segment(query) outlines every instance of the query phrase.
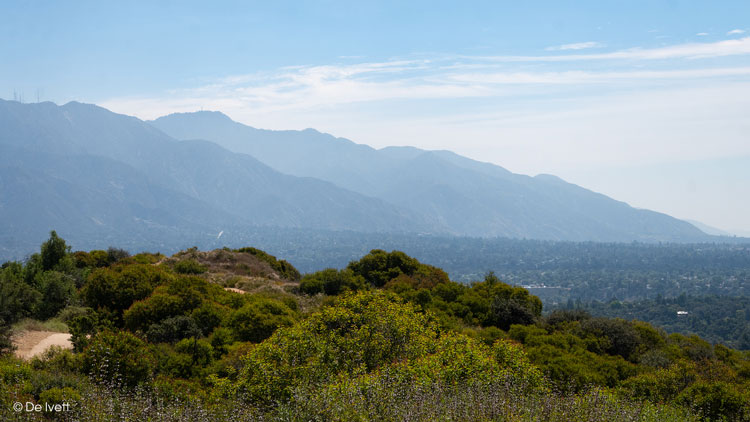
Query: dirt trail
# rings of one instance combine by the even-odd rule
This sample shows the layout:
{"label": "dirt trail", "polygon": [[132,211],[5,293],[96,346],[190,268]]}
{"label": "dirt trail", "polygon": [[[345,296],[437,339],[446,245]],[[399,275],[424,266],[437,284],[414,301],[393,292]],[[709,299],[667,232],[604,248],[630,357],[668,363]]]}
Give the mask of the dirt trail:
{"label": "dirt trail", "polygon": [[44,331],[24,331],[13,337],[13,343],[17,348],[15,353],[17,357],[24,359],[29,359],[42,353],[52,346],[58,346],[64,349],[72,349],[73,347],[70,339],[71,335],[67,333],[63,333]]}

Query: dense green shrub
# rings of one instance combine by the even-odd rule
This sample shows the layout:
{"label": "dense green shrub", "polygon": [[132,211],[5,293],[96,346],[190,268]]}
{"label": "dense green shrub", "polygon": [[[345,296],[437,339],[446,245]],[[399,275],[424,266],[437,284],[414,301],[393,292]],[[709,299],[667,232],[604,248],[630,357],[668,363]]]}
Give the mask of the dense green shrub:
{"label": "dense green shrub", "polygon": [[54,373],[62,374],[67,373],[76,373],[80,371],[82,361],[82,357],[80,353],[75,353],[70,350],[61,348],[53,345],[41,354],[36,356],[31,359],[31,366],[36,370],[45,370]]}
{"label": "dense green shrub", "polygon": [[111,263],[116,263],[120,261],[130,257],[130,253],[126,250],[119,248],[113,247],[109,247],[106,252],[107,253],[108,261]]}
{"label": "dense green shrub", "polygon": [[376,287],[381,287],[391,280],[402,274],[411,275],[415,273],[421,264],[415,259],[410,257],[403,252],[397,251],[388,252],[379,249],[375,249],[363,257],[358,261],[352,261],[347,267],[356,275],[362,276],[365,281]]}
{"label": "dense green shrub", "polygon": [[305,275],[300,282],[300,291],[305,294],[312,295],[318,294],[324,292],[324,281],[319,278],[312,275]]}
{"label": "dense green shrub", "polygon": [[229,346],[233,343],[233,336],[231,331],[227,328],[219,327],[212,332],[209,341],[214,351],[214,357],[218,359],[221,356],[227,354],[229,350]]}
{"label": "dense green shrub", "polygon": [[279,329],[272,337],[252,349],[245,360],[245,365],[239,376],[238,385],[241,393],[254,400],[269,401],[289,396],[292,388],[300,384],[325,382],[340,373],[356,376],[374,369],[384,364],[406,359],[413,359],[426,354],[437,338],[437,326],[427,316],[417,313],[412,305],[401,303],[394,297],[379,293],[365,293],[342,298],[336,306],[327,307],[292,327]]}
{"label": "dense green shrub", "polygon": [[8,324],[12,324],[21,319],[32,316],[36,313],[42,298],[41,292],[25,281],[24,274],[24,269],[22,265],[18,263],[6,263],[0,270],[0,319],[3,319]]}
{"label": "dense green shrub", "polygon": [[668,349],[678,356],[675,357],[685,357],[695,361],[699,361],[715,359],[714,349],[711,344],[702,339],[696,335],[686,336],[675,333],[668,335],[667,341],[668,345],[675,347]]}
{"label": "dense green shrub", "polygon": [[213,348],[209,342],[205,340],[200,340],[196,338],[186,338],[175,344],[175,351],[190,356],[191,360],[191,364],[195,367],[205,367],[209,365],[213,359]]}
{"label": "dense green shrub", "polygon": [[722,420],[735,421],[745,421],[750,420],[750,395],[745,391],[741,392],[734,386],[725,382],[707,382],[701,381],[693,384],[685,389],[677,398],[677,402],[696,411],[696,412],[709,420],[716,421]]}
{"label": "dense green shrub", "polygon": [[111,264],[109,256],[106,251],[100,250],[93,250],[89,252],[81,251],[75,251],[72,255],[76,267],[81,268],[99,268],[108,266]]}
{"label": "dense green shrub", "polygon": [[76,352],[82,352],[88,345],[92,336],[103,329],[110,329],[114,328],[112,321],[106,318],[106,315],[102,316],[91,308],[81,308],[81,312],[77,312],[66,321],[71,335],[71,341]]}
{"label": "dense green shrub", "polygon": [[204,335],[209,333],[216,325],[225,319],[228,311],[226,304],[244,303],[247,299],[235,294],[224,291],[220,286],[211,283],[201,277],[191,276],[179,276],[171,279],[165,284],[156,288],[150,296],[134,303],[123,315],[124,326],[132,331],[147,331],[152,324],[156,324],[165,319],[183,315],[187,316],[192,315]]}
{"label": "dense green shrub", "polygon": [[180,261],[179,261],[174,265],[174,269],[177,273],[184,274],[200,274],[206,272],[208,269],[208,267],[199,263],[199,262],[193,259],[185,259]]}
{"label": "dense green shrub", "polygon": [[92,376],[95,381],[111,383],[131,387],[149,380],[153,377],[156,364],[151,351],[146,343],[135,336],[125,331],[104,331],[96,334],[83,352],[83,370]]}
{"label": "dense green shrub", "polygon": [[229,316],[231,309],[227,307],[214,302],[206,301],[196,308],[190,313],[190,317],[195,321],[203,336],[207,336],[216,328],[222,325],[224,325]]}
{"label": "dense green shrub", "polygon": [[272,299],[258,297],[253,299],[241,308],[234,311],[230,316],[228,322],[228,326],[232,331],[234,338],[239,341],[261,342],[273,334],[278,328],[290,326],[294,323],[296,315],[291,309],[282,302]]}
{"label": "dense green shrub", "polygon": [[646,399],[655,402],[669,402],[674,400],[678,395],[682,391],[698,379],[698,375],[696,369],[695,364],[687,361],[681,361],[669,367],[650,372],[642,373],[628,379],[622,383],[623,390],[627,391],[629,396],[638,399]]}
{"label": "dense green shrub", "polygon": [[72,277],[56,271],[45,271],[37,276],[37,283],[40,287],[42,295],[36,314],[37,318],[44,320],[54,316],[73,301],[76,295],[75,283]]}
{"label": "dense green shrub", "polygon": [[125,312],[123,316],[124,326],[131,331],[146,330],[152,325],[169,318],[181,315],[186,311],[185,307],[180,297],[160,292],[156,292],[146,299],[135,303]]}
{"label": "dense green shrub", "polygon": [[618,355],[635,362],[636,358],[634,354],[643,343],[638,331],[628,322],[620,319],[592,318],[580,322],[581,337],[591,336],[603,340],[598,343],[602,350],[611,355]]}
{"label": "dense green shrub", "polygon": [[566,323],[574,322],[589,319],[591,318],[591,315],[587,312],[583,310],[555,310],[545,317],[545,322],[553,327],[558,327]]}
{"label": "dense green shrub", "polygon": [[366,284],[362,276],[355,275],[351,269],[338,270],[330,268],[306,275],[300,280],[300,291],[306,294],[311,294],[324,293],[328,295],[337,295],[343,292],[361,290],[365,288]]}
{"label": "dense green shrub", "polygon": [[175,343],[183,339],[194,337],[200,337],[202,334],[198,326],[192,318],[185,316],[178,316],[165,319],[157,323],[152,324],[146,333],[148,341],[154,343]]}
{"label": "dense green shrub", "polygon": [[509,331],[510,337],[515,340],[521,342],[530,360],[542,370],[559,389],[575,391],[581,391],[591,385],[596,385],[614,387],[621,381],[636,374],[638,366],[627,361],[620,356],[613,356],[593,352],[588,349],[599,350],[598,342],[604,339],[582,338],[572,332],[558,331],[549,332],[544,328],[532,326],[513,325]]}
{"label": "dense green shrub", "polygon": [[[130,256],[129,252],[123,249],[111,247],[106,250],[93,250],[88,252],[82,251],[77,251],[72,254],[72,257],[76,267],[81,268],[97,268],[106,267],[129,258]],[[143,263],[154,263],[152,262],[140,262]]]}
{"label": "dense green shrub", "polygon": [[81,297],[86,305],[94,309],[111,313],[115,319],[114,323],[119,326],[122,322],[122,313],[136,301],[146,298],[158,286],[173,280],[173,276],[158,267],[140,264],[120,265],[109,268],[101,268],[94,271],[90,274],[86,283],[81,290]]}

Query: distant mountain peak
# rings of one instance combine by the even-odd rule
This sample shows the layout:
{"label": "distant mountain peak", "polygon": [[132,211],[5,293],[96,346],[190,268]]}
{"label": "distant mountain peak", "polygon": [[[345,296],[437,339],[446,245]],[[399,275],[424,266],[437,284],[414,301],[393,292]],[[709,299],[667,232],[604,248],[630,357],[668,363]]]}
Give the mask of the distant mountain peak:
{"label": "distant mountain peak", "polygon": [[237,122],[202,119],[196,114],[169,115],[152,122],[155,126],[176,139],[204,139],[219,144],[232,151],[249,155],[279,171],[290,175],[320,179],[366,196],[377,198],[418,215],[424,220],[450,233],[473,236],[501,236],[567,240],[628,241],[700,241],[709,238],[692,225],[659,213],[635,209],[624,203],[565,181],[556,176],[544,174],[533,177],[517,174],[494,164],[478,161],[447,151],[430,151],[408,146],[395,146],[376,149],[312,129],[278,131],[253,128]]}
{"label": "distant mountain peak", "polygon": [[559,177],[554,175],[543,173],[535,176],[534,178],[538,180],[548,181],[549,182],[564,183],[568,184],[569,183],[565,181]]}
{"label": "distant mountain peak", "polygon": [[187,117],[189,116],[198,119],[214,121],[234,121],[228,116],[221,111],[201,110],[200,111],[186,112],[182,112],[174,113],[164,116],[160,117],[156,120],[162,119],[166,119],[178,117]]}

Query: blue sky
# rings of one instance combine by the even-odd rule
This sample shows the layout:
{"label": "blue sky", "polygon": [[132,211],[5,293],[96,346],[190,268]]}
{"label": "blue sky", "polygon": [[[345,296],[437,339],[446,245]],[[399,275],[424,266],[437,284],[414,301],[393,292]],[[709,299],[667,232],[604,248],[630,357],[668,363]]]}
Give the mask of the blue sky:
{"label": "blue sky", "polygon": [[25,101],[50,100],[61,104],[73,100],[100,104],[112,110],[148,119],[172,112],[202,109],[221,110],[242,123],[270,129],[314,128],[377,147],[403,145],[450,150],[527,174],[550,173],[640,207],[653,209],[739,233],[750,229],[750,1],[655,1],[499,2],[350,2],[88,2],[19,1],[0,3],[0,98],[23,97]]}

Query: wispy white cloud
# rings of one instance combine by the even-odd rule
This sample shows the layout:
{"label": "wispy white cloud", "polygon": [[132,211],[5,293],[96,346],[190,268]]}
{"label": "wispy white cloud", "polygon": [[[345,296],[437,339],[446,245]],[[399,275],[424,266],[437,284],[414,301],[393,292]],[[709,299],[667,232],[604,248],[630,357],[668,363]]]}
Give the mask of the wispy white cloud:
{"label": "wispy white cloud", "polygon": [[483,56],[484,60],[499,62],[558,62],[604,60],[650,60],[714,58],[719,57],[750,54],[750,36],[738,39],[726,40],[710,43],[691,43],[655,48],[634,48],[606,53],[590,54],[580,54],[537,56]]}
{"label": "wispy white cloud", "polygon": [[579,50],[594,48],[600,48],[605,46],[605,44],[592,41],[588,41],[590,42],[585,42],[565,44],[556,46],[547,47],[546,50],[551,51]]}
{"label": "wispy white cloud", "polygon": [[467,73],[451,75],[447,78],[456,81],[490,84],[564,84],[611,83],[621,81],[655,80],[664,79],[674,80],[687,79],[712,78],[726,76],[750,76],[750,67],[731,67],[727,68],[692,69],[688,70],[667,70],[651,71],[645,70],[610,72],[573,71],[553,72],[493,72]]}
{"label": "wispy white cloud", "polygon": [[203,108],[246,112],[251,110],[253,114],[277,114],[333,108],[340,106],[395,101],[441,100],[524,96],[533,93],[534,87],[567,86],[582,90],[587,86],[634,86],[649,81],[676,81],[732,77],[750,78],[750,66],[690,69],[593,71],[587,70],[525,70],[509,69],[485,62],[457,64],[449,61],[434,60],[430,61],[420,60],[342,65],[304,66],[284,68],[274,73],[259,73],[226,77],[204,86],[171,91],[160,96],[114,98],[103,101],[103,106],[149,119],[173,112],[184,112]]}
{"label": "wispy white cloud", "polygon": [[[288,66],[272,72],[226,76],[206,85],[175,90],[157,96],[141,98],[115,98],[104,101],[104,105],[148,118],[158,117],[157,113],[203,108],[242,109],[265,113],[281,113],[293,110],[304,110],[348,104],[403,100],[425,100],[525,95],[525,91],[536,85],[570,85],[635,83],[652,80],[682,80],[748,76],[750,69],[747,64],[731,67],[706,67],[704,62],[674,60],[719,57],[734,55],[750,55],[750,37],[707,43],[692,43],[647,49],[630,49],[597,54],[581,54],[542,56],[440,56],[416,59],[395,59],[378,62],[345,63],[313,66]],[[594,72],[588,64],[584,70],[575,68],[578,61],[588,62],[598,59],[607,65]],[[672,60],[670,68],[648,69],[648,63],[655,59]],[[538,62],[533,67],[525,66],[523,62]],[[617,67],[624,58],[628,65]]]}
{"label": "wispy white cloud", "polygon": [[727,32],[727,35],[736,35],[743,34],[747,31],[740,29],[734,29]]}
{"label": "wispy white cloud", "polygon": [[709,34],[705,32],[700,32],[695,35],[697,36],[708,36]]}
{"label": "wispy white cloud", "polygon": [[[475,138],[480,145],[496,145],[491,140],[502,134],[505,150],[527,151],[531,144],[540,146],[552,138],[577,145],[582,160],[635,159],[626,139],[645,139],[656,144],[654,132],[677,143],[687,139],[703,154],[706,143],[698,145],[699,138],[713,132],[726,134],[727,146],[721,152],[730,151],[750,128],[734,110],[746,110],[750,102],[733,100],[743,92],[750,99],[750,63],[745,57],[728,62],[684,60],[707,56],[750,55],[750,37],[735,40],[677,45],[659,48],[622,50],[602,54],[572,55],[586,58],[584,62],[541,61],[531,64],[485,57],[440,56],[312,66],[290,66],[273,71],[223,77],[205,85],[174,90],[156,95],[107,99],[99,103],[108,108],[148,119],[171,113],[204,109],[221,110],[238,120],[255,126],[276,129],[296,129],[314,127],[375,145],[394,144],[416,144],[429,148],[446,148],[457,139]],[[519,171],[531,171],[537,158],[520,155],[513,157]],[[608,146],[599,146],[601,132],[621,143],[617,154],[607,153]],[[463,153],[479,157],[492,151],[472,151],[468,142]],[[668,149],[643,148],[656,157],[664,157]],[[544,159],[550,162],[562,160],[553,154]],[[633,92],[626,100],[617,96],[624,92]],[[721,89],[698,91],[698,87],[716,87]],[[705,125],[698,130],[694,126],[699,120]],[[533,63],[538,56],[522,58]],[[606,127],[621,128],[609,134]],[[594,58],[603,61],[592,66]],[[667,89],[675,91],[667,95],[662,92]],[[654,64],[654,58],[666,58]],[[577,159],[573,153],[566,159]],[[675,94],[684,91],[694,94]]]}
{"label": "wispy white cloud", "polygon": [[170,113],[207,109],[223,111],[236,120],[253,126],[274,129],[300,129],[312,127],[374,146],[411,145],[429,149],[449,149],[471,157],[500,164],[518,172],[530,174],[542,172],[565,175],[567,171],[595,166],[613,166],[750,154],[747,136],[750,126],[745,112],[750,106],[750,37],[722,41],[682,44],[663,47],[620,50],[594,54],[554,53],[549,56],[474,56],[424,55],[371,62],[347,58],[336,64],[283,67],[274,71],[225,76],[206,84],[138,97],[113,98],[99,103],[115,111],[149,119]]}

